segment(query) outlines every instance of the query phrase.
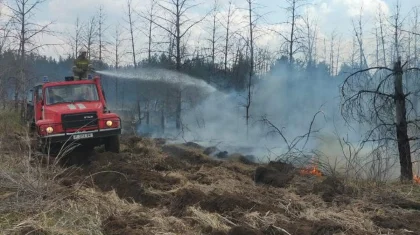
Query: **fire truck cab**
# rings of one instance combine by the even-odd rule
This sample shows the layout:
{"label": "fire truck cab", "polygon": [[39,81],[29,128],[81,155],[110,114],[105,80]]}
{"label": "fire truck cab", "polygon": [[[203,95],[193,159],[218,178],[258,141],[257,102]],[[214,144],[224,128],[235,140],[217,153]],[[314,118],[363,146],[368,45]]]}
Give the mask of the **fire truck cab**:
{"label": "fire truck cab", "polygon": [[116,114],[111,112],[107,109],[105,95],[102,89],[99,75],[91,79],[74,81],[73,77],[66,77],[64,81],[52,82],[48,82],[44,77],[44,82],[33,87],[28,95],[26,118],[33,130],[37,135],[38,140],[45,145],[45,143],[57,144],[59,145],[76,142],[84,146],[93,147],[101,145],[105,145],[105,150],[111,152],[120,152],[120,146],[119,139],[121,132],[121,118]]}

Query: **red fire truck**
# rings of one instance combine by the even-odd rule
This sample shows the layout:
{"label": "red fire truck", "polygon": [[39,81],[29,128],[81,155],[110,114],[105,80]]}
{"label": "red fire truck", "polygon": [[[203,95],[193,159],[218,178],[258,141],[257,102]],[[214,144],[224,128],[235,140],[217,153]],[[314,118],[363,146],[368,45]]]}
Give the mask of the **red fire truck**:
{"label": "red fire truck", "polygon": [[28,95],[26,119],[32,128],[31,128],[37,135],[38,142],[42,142],[44,152],[47,142],[50,147],[52,144],[62,146],[63,144],[76,142],[84,146],[93,148],[94,146],[104,145],[106,151],[113,152],[120,152],[120,146],[119,139],[121,132],[121,119],[117,114],[113,113],[107,109],[105,95],[102,89],[99,75],[93,78],[75,81],[72,77],[66,77],[64,81],[52,82],[48,82],[44,77],[44,82],[33,87]]}

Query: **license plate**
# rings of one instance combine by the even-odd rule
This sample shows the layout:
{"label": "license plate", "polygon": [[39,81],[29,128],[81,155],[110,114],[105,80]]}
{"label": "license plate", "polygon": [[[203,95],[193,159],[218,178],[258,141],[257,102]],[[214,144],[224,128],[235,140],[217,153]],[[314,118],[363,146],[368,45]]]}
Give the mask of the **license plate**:
{"label": "license plate", "polygon": [[84,139],[93,137],[93,133],[85,133],[81,134],[73,135],[73,139],[76,140],[80,139]]}

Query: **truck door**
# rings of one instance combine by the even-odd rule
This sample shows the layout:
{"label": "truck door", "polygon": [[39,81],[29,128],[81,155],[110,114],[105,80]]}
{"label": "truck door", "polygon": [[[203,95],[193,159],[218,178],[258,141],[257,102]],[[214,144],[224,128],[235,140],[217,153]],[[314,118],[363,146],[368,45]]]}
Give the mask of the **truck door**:
{"label": "truck door", "polygon": [[34,90],[35,97],[34,100],[34,107],[35,121],[42,119],[42,101],[43,97],[42,92],[42,86],[37,86]]}
{"label": "truck door", "polygon": [[33,89],[30,89],[27,95],[26,111],[25,120],[31,123],[31,125],[34,121],[34,102],[33,104],[34,94]]}

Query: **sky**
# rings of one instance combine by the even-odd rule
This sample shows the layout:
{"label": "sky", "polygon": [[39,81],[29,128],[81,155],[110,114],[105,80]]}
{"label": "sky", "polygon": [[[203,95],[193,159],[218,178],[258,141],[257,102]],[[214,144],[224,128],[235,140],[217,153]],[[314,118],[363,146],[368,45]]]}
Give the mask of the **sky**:
{"label": "sky", "polygon": [[[103,5],[107,29],[107,40],[112,42],[116,26],[122,30],[126,29],[127,22],[126,0],[47,0],[38,7],[32,20],[44,24],[53,20],[54,24],[50,27],[55,31],[56,36],[47,35],[40,39],[43,43],[60,44],[59,46],[52,46],[44,48],[40,53],[57,58],[60,55],[66,55],[69,51],[66,41],[66,35],[73,30],[76,17],[80,17],[82,21],[86,21],[98,12],[99,6]],[[365,31],[365,39],[369,42],[373,37],[372,23],[377,15],[378,6],[382,9],[385,14],[392,14],[397,0],[306,0],[307,4],[302,10],[308,12],[312,18],[317,19],[317,23],[320,30],[319,35],[329,37],[333,31],[338,33],[344,42],[353,36],[352,19],[357,19],[362,6]],[[274,29],[282,31],[287,30],[287,26],[280,26],[275,24],[286,21],[287,15],[283,8],[287,6],[286,0],[253,0],[256,7],[255,13],[264,16],[258,20],[257,25],[260,29]],[[208,36],[210,22],[206,20],[192,29],[188,42],[191,47],[204,47]],[[257,41],[258,46],[269,48],[274,51],[279,49],[280,40],[278,35],[272,31],[263,30]],[[192,19],[199,19],[212,9],[213,1],[209,0],[191,0],[201,4],[188,12],[188,16]],[[235,16],[233,25],[239,28],[245,27],[247,0],[232,0],[238,9]],[[137,44],[138,57],[144,58],[145,54],[140,52],[146,47],[146,40],[139,30],[135,36]],[[415,6],[420,4],[413,0],[400,0],[402,7],[402,14],[406,16]],[[137,13],[143,11],[149,7],[150,0],[132,0]],[[228,0],[218,0],[219,6],[219,18],[222,22],[226,15]],[[136,19],[136,27],[141,28],[146,25],[140,19]],[[2,12],[7,14],[7,9],[2,6]],[[16,0],[2,0],[11,3]],[[223,31],[223,26],[218,28]],[[123,35],[127,36],[127,30]],[[128,48],[128,44],[124,45]]]}

